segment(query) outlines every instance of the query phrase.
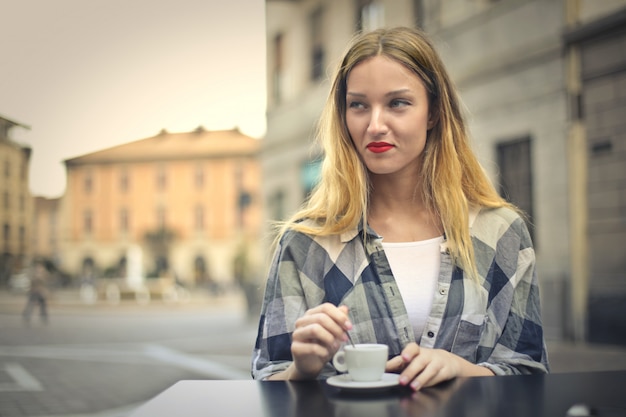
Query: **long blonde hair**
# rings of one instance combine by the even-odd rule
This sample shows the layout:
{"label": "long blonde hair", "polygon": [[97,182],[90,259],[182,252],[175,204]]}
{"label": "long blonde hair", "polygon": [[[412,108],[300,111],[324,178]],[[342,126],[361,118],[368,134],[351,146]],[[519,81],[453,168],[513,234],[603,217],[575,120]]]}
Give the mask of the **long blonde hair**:
{"label": "long blonde hair", "polygon": [[[423,201],[440,218],[447,238],[449,250],[455,264],[475,275],[474,253],[469,230],[469,206],[484,207],[512,206],[499,196],[471,149],[464,119],[456,91],[439,56],[431,42],[423,32],[414,28],[400,27],[388,29],[382,29],[356,35],[350,44],[336,72],[327,101],[318,124],[317,138],[324,153],[320,181],[301,209],[282,225],[281,234],[290,229],[317,236],[337,234],[353,229],[361,222],[366,225],[370,186],[367,170],[355,149],[346,126],[346,87],[348,75],[354,67],[368,58],[381,55],[392,59],[406,66],[421,79],[428,93],[431,116],[437,121],[428,134],[421,167]],[[304,218],[315,221],[301,223]]]}

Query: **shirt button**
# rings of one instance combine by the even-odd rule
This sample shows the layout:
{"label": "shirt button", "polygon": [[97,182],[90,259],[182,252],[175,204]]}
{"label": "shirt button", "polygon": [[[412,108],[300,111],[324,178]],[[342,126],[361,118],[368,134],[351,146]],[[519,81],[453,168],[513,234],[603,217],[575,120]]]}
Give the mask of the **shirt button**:
{"label": "shirt button", "polygon": [[427,335],[429,338],[433,338],[435,336],[434,332],[430,331],[428,331]]}
{"label": "shirt button", "polygon": [[440,288],[439,291],[440,295],[445,295],[447,292],[446,288]]}

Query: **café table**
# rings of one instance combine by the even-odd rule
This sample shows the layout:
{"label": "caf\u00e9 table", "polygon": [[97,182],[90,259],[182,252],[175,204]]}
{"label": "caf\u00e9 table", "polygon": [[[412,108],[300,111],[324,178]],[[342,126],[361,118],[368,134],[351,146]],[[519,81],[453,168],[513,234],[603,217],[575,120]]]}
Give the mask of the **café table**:
{"label": "caf\u00e9 table", "polygon": [[348,390],[329,385],[326,381],[265,381],[243,380],[181,380],[138,408],[130,417],[166,417],[178,416],[193,417],[225,416],[268,417],[418,417],[566,417],[568,412],[589,410],[593,416],[606,417],[626,416],[626,371],[603,371],[601,372],[559,373],[543,375],[531,375],[459,378],[414,393],[406,387],[396,386],[379,389]]}

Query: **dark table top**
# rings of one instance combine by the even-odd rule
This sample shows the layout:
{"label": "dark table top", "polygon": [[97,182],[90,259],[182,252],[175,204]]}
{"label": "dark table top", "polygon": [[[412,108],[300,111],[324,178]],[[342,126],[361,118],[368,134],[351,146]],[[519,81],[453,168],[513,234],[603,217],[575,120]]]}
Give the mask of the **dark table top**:
{"label": "dark table top", "polygon": [[460,378],[414,393],[403,387],[396,387],[373,391],[346,391],[333,387],[322,381],[297,382],[237,380],[192,380],[180,381],[135,411],[130,417],[210,416],[283,417],[295,416],[302,417],[370,417],[416,417],[555,417],[566,416],[569,408],[576,404],[584,404],[592,408],[594,416],[605,417],[626,416],[626,371],[608,371],[603,372],[569,373],[542,375]]}

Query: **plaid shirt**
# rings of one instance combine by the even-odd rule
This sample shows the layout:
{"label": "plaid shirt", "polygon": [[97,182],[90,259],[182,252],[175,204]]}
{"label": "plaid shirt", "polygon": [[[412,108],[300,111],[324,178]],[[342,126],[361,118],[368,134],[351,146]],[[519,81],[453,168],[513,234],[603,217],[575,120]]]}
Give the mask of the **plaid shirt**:
{"label": "plaid shirt", "polygon": [[[474,280],[453,264],[444,242],[441,246],[440,272],[431,310],[420,341],[421,347],[445,349],[471,362],[491,369],[496,375],[542,373],[548,372],[548,362],[541,320],[539,291],[535,268],[535,255],[527,228],[523,220],[509,208],[483,210],[472,214],[470,221],[478,278]],[[370,228],[366,228],[367,239],[363,238],[363,227],[340,235],[315,237],[292,231],[287,232],[279,243],[269,272],[252,363],[252,376],[256,379],[263,379],[288,367],[291,362],[291,336],[295,328],[295,321],[311,308],[326,302],[349,307],[353,329],[350,334],[355,343],[381,343],[389,345],[390,358],[400,354],[404,346],[416,340],[406,309],[383,249],[380,237]],[[319,375],[324,378],[337,374],[329,362]]]}

